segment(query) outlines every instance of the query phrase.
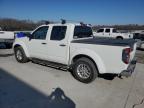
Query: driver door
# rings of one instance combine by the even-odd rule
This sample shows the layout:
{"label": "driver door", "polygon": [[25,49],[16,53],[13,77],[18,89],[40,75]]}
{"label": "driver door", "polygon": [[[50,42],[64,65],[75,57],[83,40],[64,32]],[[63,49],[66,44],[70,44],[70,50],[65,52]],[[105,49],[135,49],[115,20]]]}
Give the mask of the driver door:
{"label": "driver door", "polygon": [[45,55],[43,54],[45,54],[45,50],[47,42],[46,37],[47,39],[47,35],[48,29],[50,27],[46,26],[41,26],[43,27],[40,27],[33,32],[29,40],[28,45],[27,47],[30,55],[30,57],[36,58],[40,58],[43,59]]}

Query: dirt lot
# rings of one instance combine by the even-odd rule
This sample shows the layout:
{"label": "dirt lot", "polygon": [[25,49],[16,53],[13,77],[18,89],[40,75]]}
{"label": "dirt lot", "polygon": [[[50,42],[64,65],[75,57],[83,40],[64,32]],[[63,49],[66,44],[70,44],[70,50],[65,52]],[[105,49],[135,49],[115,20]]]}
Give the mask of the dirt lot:
{"label": "dirt lot", "polygon": [[[32,63],[31,62],[24,64],[17,63],[13,55],[13,51],[8,49],[0,49],[0,108],[144,108],[144,64],[138,63],[137,64],[135,71],[131,77],[127,78],[121,78],[115,77],[111,75],[103,75],[90,84],[85,84],[81,83],[74,79],[70,73],[66,71],[59,70],[52,68]],[[144,53],[143,51],[137,51],[137,55],[140,63],[143,59],[142,57]]]}

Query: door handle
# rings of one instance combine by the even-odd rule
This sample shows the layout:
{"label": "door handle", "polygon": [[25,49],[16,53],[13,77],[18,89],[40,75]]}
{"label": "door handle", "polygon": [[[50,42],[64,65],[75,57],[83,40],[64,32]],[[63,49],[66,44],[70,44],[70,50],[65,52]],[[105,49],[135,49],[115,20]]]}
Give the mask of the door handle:
{"label": "door handle", "polygon": [[61,44],[58,46],[63,46],[61,47],[67,46],[65,44]]}
{"label": "door handle", "polygon": [[44,45],[48,43],[40,43]]}

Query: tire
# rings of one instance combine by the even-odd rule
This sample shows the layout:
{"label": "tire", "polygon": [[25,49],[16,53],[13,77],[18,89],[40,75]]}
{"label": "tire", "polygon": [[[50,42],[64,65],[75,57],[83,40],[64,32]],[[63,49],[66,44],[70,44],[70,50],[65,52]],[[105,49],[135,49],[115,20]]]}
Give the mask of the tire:
{"label": "tire", "polygon": [[28,58],[26,56],[24,51],[22,47],[16,47],[14,50],[15,53],[15,57],[17,61],[21,63],[25,63],[28,62]]}
{"label": "tire", "polygon": [[[89,83],[96,79],[97,75],[98,77],[98,72],[95,65],[94,64],[90,59],[84,57],[79,59],[74,63],[73,70],[73,76],[79,81],[85,83]],[[83,66],[83,70],[82,68]]]}
{"label": "tire", "polygon": [[8,49],[12,48],[12,44],[8,43],[5,43],[6,48],[8,48]]}

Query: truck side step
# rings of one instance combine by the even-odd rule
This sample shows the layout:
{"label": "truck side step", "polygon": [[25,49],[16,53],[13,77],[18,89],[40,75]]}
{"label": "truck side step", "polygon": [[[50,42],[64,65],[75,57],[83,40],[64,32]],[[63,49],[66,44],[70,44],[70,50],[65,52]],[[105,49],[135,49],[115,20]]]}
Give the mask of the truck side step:
{"label": "truck side step", "polygon": [[46,66],[58,69],[65,70],[65,71],[70,68],[66,65],[62,64],[49,61],[39,59],[35,58],[31,58],[32,62],[45,66]]}

